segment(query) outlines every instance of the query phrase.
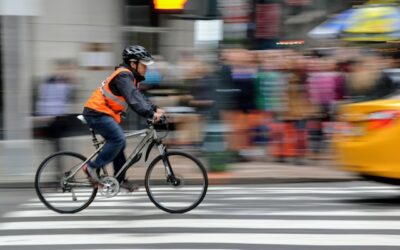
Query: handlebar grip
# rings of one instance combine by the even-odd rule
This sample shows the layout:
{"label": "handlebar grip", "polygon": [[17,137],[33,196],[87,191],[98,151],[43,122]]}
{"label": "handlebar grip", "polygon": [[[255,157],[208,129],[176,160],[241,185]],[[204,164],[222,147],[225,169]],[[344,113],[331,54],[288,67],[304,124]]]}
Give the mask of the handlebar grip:
{"label": "handlebar grip", "polygon": [[167,121],[167,117],[164,113],[160,118],[160,121],[164,123],[165,122]]}
{"label": "handlebar grip", "polygon": [[157,123],[158,124],[163,124],[167,123],[167,117],[165,114],[161,116],[159,121],[157,122],[153,119],[147,119],[147,124],[149,125],[153,125]]}

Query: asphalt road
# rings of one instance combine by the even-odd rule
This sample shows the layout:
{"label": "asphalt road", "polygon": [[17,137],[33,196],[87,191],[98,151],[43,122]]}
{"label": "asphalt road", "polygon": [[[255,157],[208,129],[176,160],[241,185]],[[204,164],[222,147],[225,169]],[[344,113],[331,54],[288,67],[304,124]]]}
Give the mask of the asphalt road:
{"label": "asphalt road", "polygon": [[400,249],[400,188],[391,186],[375,184],[370,182],[344,182],[342,183],[320,183],[211,186],[204,202],[197,208],[191,212],[181,215],[168,214],[154,207],[147,197],[144,191],[122,195],[109,199],[98,197],[90,207],[76,215],[63,215],[47,210],[40,202],[32,189],[0,189],[0,250],[27,249],[31,250],[42,249],[50,250],[67,249],[209,249],[328,250],[355,250]]}

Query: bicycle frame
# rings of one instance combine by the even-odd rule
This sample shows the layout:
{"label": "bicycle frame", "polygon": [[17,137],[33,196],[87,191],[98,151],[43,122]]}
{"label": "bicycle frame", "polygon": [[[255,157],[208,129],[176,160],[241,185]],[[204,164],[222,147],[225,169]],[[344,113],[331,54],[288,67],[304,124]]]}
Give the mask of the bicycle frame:
{"label": "bicycle frame", "polygon": [[[127,139],[130,138],[142,136],[144,135],[144,137],[135,148],[119,171],[114,177],[117,178],[125,171],[136,162],[136,158],[142,151],[145,146],[148,145],[154,141],[157,145],[161,155],[165,155],[166,149],[158,138],[157,133],[153,126],[148,127],[150,128],[127,133],[125,135]],[[73,177],[86,163],[92,159],[101,151],[105,144],[105,140],[98,142],[94,134],[94,146],[97,147],[96,151],[82,163],[72,169],[70,173],[66,176],[65,181],[67,181]],[[166,159],[167,169],[168,175],[172,174],[172,173],[168,159]],[[107,176],[107,172],[105,168],[102,169]]]}

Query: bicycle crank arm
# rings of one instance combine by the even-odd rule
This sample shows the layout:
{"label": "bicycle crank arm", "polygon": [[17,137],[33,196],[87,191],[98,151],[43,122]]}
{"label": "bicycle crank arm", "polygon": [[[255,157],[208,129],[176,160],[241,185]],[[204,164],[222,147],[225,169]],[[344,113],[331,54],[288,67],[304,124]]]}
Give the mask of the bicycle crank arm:
{"label": "bicycle crank arm", "polygon": [[77,201],[77,197],[74,191],[75,190],[71,190],[72,198],[73,201]]}

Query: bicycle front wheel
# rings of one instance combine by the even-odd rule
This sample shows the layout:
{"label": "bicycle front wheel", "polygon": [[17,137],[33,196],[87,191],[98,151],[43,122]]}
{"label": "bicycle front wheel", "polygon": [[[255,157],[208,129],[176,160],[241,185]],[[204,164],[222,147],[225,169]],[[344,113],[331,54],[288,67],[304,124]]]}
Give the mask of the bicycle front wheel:
{"label": "bicycle front wheel", "polygon": [[49,156],[40,164],[35,177],[35,189],[39,198],[46,207],[59,213],[75,213],[80,211],[87,207],[94,199],[97,193],[97,188],[92,185],[88,180],[86,175],[81,168],[73,177],[65,181],[66,176],[70,175],[70,171],[81,164],[86,160],[86,157],[77,153],[71,152],[60,152]]}
{"label": "bicycle front wheel", "polygon": [[202,201],[206,194],[208,186],[208,180],[207,173],[203,165],[198,159],[191,155],[180,151],[169,151],[166,156],[170,163],[173,174],[174,180],[171,180],[161,155],[155,158],[150,165],[146,173],[145,182],[146,191],[151,201],[159,208],[170,213],[185,213],[197,207]]}

